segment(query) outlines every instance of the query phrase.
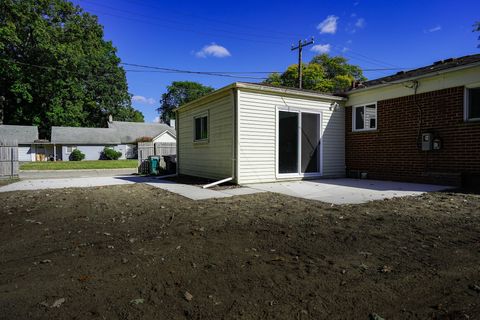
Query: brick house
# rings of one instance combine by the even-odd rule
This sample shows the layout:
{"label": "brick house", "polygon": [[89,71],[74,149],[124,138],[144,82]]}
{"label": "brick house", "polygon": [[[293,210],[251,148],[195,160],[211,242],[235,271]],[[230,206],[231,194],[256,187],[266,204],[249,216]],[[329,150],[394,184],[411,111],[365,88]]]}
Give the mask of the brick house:
{"label": "brick house", "polygon": [[350,176],[374,179],[458,185],[480,175],[480,54],[436,62],[432,65],[366,82],[342,94],[333,95],[292,88],[282,88],[266,84],[234,83],[182,106],[177,109],[177,173],[220,180],[228,179],[239,184]]}
{"label": "brick house", "polygon": [[345,162],[347,175],[356,177],[365,176],[372,179],[391,180],[455,185],[479,183],[480,171],[480,54],[437,62],[425,67],[366,82],[346,93],[348,99],[345,104]]}

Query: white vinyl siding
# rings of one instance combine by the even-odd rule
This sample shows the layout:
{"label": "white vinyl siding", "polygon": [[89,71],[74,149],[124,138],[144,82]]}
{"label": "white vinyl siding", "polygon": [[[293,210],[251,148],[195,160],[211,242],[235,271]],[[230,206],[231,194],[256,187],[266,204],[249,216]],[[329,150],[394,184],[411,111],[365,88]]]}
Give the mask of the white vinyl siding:
{"label": "white vinyl siding", "polygon": [[238,95],[238,183],[246,183],[269,182],[277,180],[276,167],[276,120],[277,108],[288,109],[295,108],[307,111],[322,112],[322,124],[323,177],[336,177],[345,175],[344,147],[345,123],[343,107],[338,107],[335,112],[331,110],[331,102],[324,99],[303,98],[282,96],[278,94],[249,91],[245,89],[240,89]]}
{"label": "white vinyl siding", "polygon": [[174,136],[167,132],[164,132],[164,133],[156,137],[153,140],[154,143],[162,142],[165,143],[174,143],[176,142],[176,138]]}
{"label": "white vinyl siding", "polygon": [[[179,173],[182,174],[202,177],[214,179],[219,179],[231,177],[233,172],[232,168],[233,148],[233,109],[234,105],[233,92],[229,91],[227,94],[216,99],[195,107],[179,110],[177,123],[178,149],[178,157]],[[194,142],[194,118],[207,112],[209,116],[208,142]]]}
{"label": "white vinyl siding", "polygon": [[19,161],[24,162],[31,161],[35,161],[35,155],[34,146],[32,145],[19,145],[18,150],[18,157]]}

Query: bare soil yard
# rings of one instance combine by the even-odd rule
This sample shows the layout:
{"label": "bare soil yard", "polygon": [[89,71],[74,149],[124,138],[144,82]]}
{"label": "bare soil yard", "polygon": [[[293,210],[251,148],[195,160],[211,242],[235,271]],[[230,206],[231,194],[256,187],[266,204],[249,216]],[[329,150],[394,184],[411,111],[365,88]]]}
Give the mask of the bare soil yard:
{"label": "bare soil yard", "polygon": [[5,319],[368,319],[375,314],[386,319],[480,319],[480,195],[437,193],[357,205],[335,206],[268,193],[195,202],[152,187],[137,185],[0,194],[0,318]]}

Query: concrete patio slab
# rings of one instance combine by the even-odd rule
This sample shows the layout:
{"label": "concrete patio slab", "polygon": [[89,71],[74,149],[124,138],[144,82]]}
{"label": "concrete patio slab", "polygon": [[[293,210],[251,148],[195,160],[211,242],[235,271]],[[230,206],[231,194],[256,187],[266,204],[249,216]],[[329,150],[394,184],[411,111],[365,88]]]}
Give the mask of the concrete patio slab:
{"label": "concrete patio slab", "polygon": [[349,179],[320,179],[318,180],[312,180],[285,182],[280,182],[248,185],[249,188],[266,191],[279,193],[300,198],[320,201],[328,203],[339,204],[354,204],[365,203],[369,201],[397,197],[419,195],[425,193],[449,189],[452,187],[446,186],[386,181]]}
{"label": "concrete patio slab", "polygon": [[70,188],[80,188],[119,185],[142,183],[171,192],[173,192],[190,199],[195,200],[203,200],[217,198],[222,198],[264,192],[260,190],[243,187],[244,188],[227,189],[219,191],[218,190],[206,189],[196,186],[182,184],[167,180],[160,180],[148,177],[132,176],[115,176],[113,177],[90,177],[59,179],[38,179],[24,180],[1,187],[0,192],[25,191]]}
{"label": "concrete patio slab", "polygon": [[215,198],[221,198],[230,197],[233,195],[226,193],[222,193],[224,192],[209,189],[205,189],[201,188],[201,187],[178,183],[167,180],[157,180],[154,182],[147,182],[148,185],[172,192],[193,200],[203,200]]}
{"label": "concrete patio slab", "polygon": [[225,189],[220,191],[223,193],[229,194],[233,196],[242,195],[248,195],[253,194],[267,192],[262,190],[257,189],[253,189],[248,187],[241,187],[239,188]]}
{"label": "concrete patio slab", "polygon": [[62,178],[66,179],[73,178],[100,177],[124,176],[133,174],[137,172],[137,168],[122,168],[120,169],[87,169],[65,170],[20,170],[19,174],[19,178],[23,180],[40,179],[58,179]]}
{"label": "concrete patio slab", "polygon": [[137,181],[133,181],[129,179],[118,179],[115,177],[97,177],[95,178],[89,177],[87,178],[79,178],[57,179],[42,179],[24,180],[1,187],[0,188],[0,192],[21,191],[50,189],[73,188],[79,188],[92,187],[116,185],[129,184],[137,183]]}

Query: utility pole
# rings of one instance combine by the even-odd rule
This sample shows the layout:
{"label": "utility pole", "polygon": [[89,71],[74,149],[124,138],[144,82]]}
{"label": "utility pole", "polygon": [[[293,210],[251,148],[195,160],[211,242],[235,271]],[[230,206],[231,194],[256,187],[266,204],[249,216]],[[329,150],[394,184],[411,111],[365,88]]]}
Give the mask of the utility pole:
{"label": "utility pole", "polygon": [[314,43],[314,38],[312,37],[309,41],[305,40],[299,40],[298,45],[296,46],[292,45],[291,50],[292,51],[299,49],[298,50],[298,72],[299,84],[299,88],[302,89],[302,51],[303,47],[310,45]]}

